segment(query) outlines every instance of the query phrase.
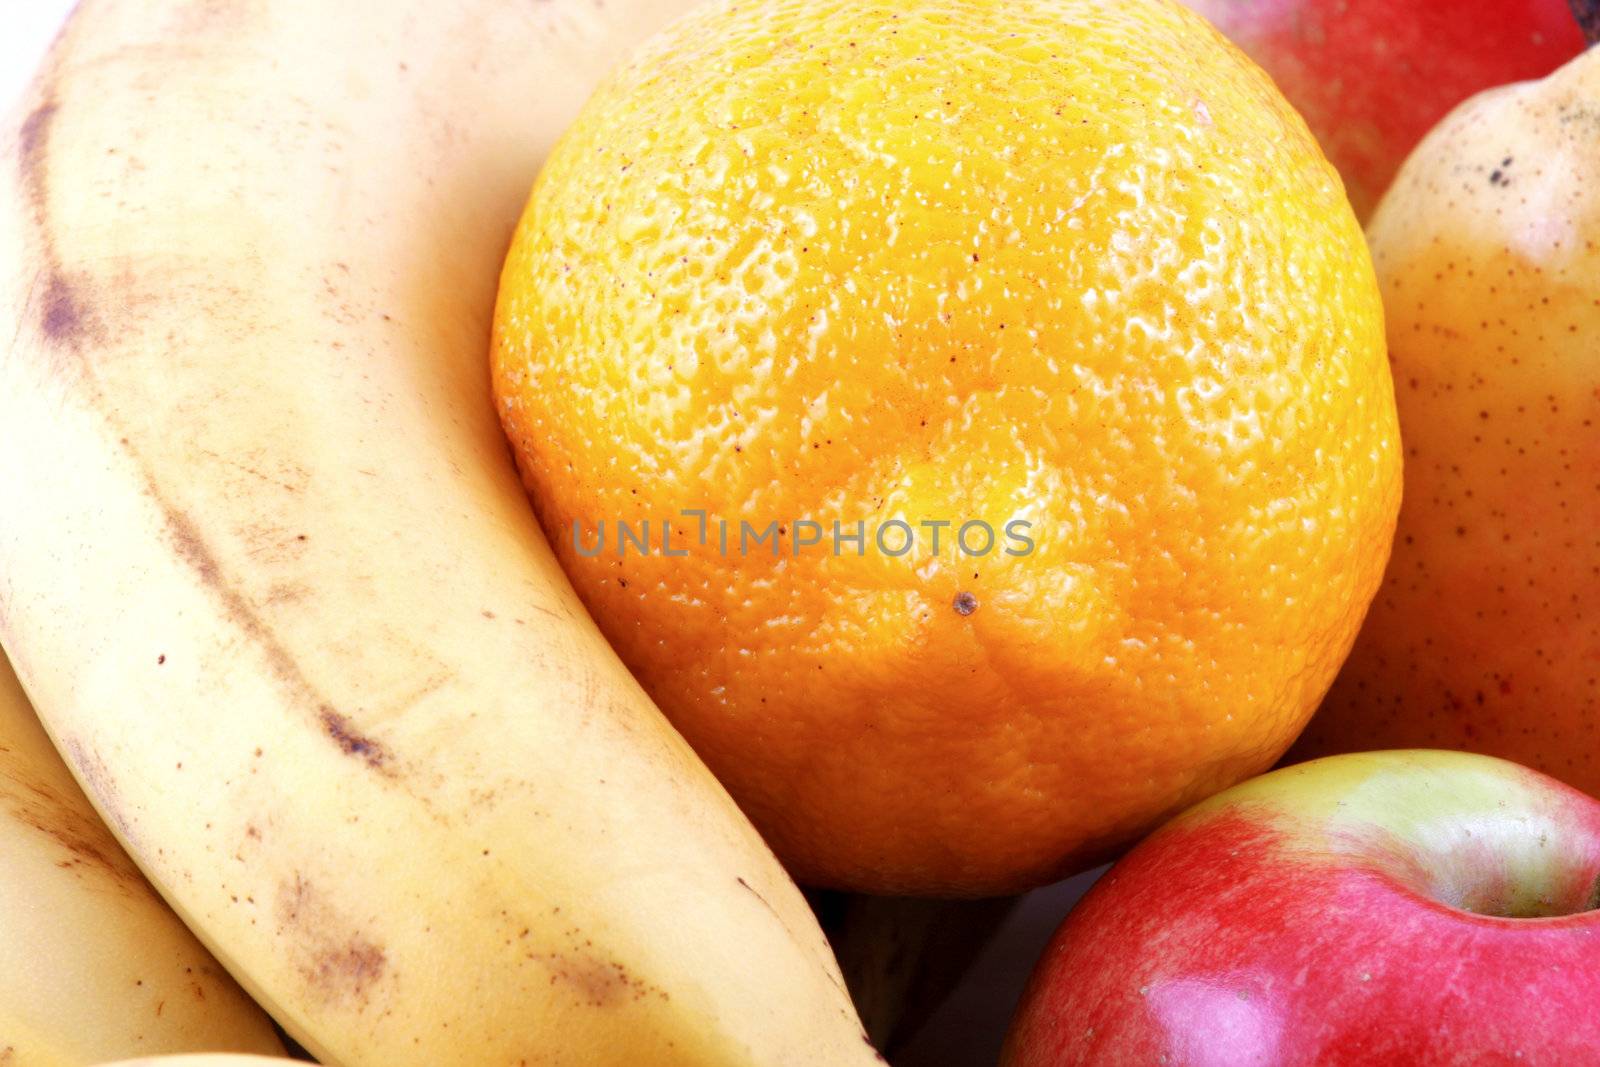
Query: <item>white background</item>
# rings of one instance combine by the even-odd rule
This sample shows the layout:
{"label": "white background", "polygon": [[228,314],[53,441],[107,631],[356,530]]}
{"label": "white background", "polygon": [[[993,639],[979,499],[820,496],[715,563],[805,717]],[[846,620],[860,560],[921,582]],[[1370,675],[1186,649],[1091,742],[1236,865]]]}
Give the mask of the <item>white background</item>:
{"label": "white background", "polygon": [[[904,1053],[896,1058],[896,1067],[992,1067],[1008,1017],[1032,964],[1049,933],[1090,880],[1081,878],[1030,895],[1009,919],[952,998]],[[8,114],[70,8],[74,0],[0,0],[0,100]]]}
{"label": "white background", "polygon": [[7,113],[36,67],[45,49],[72,5],[72,0],[0,0],[0,98]]}

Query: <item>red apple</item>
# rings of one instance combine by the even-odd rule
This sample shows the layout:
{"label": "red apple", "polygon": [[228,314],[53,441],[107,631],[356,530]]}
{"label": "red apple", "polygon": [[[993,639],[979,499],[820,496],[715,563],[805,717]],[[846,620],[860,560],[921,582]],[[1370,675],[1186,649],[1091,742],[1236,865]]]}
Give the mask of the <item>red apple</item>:
{"label": "red apple", "polygon": [[1452,108],[1480,90],[1510,82],[1543,77],[1583,50],[1584,41],[1564,0],[1182,0],[1187,6],[1205,16],[1272,75],[1288,99],[1299,109],[1344,179],[1357,215],[1365,220],[1406,156],[1428,130]]}
{"label": "red apple", "polygon": [[1417,750],[1336,756],[1279,770],[1219,794],[1166,825],[1120,861],[1068,916],[1036,969],[1006,1045],[1005,1067],[1060,1067],[1067,1064],[1298,1065],[1592,1064],[1600,1061],[1600,917],[1595,896],[1600,869],[1600,802],[1538,773],[1488,756]]}

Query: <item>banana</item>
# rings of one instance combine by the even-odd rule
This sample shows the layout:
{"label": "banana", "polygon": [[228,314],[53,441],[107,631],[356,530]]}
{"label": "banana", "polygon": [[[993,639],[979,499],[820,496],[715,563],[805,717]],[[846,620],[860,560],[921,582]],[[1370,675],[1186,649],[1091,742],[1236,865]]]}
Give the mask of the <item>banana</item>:
{"label": "banana", "polygon": [[0,927],[0,1063],[8,1067],[74,1067],[116,1057],[213,1049],[266,1053],[283,1051],[268,1021],[166,907],[105,829],[41,729],[4,655],[0,654]]}
{"label": "banana", "polygon": [[101,1067],[267,1067],[274,1064],[281,1065],[301,1063],[303,1067],[303,1061],[251,1055],[209,1054],[192,1054],[150,1057],[133,1060],[125,1060],[112,1064],[105,1064]]}
{"label": "banana", "polygon": [[52,49],[11,128],[0,206],[0,396],[0,633],[50,733],[118,838],[219,960],[319,1060],[341,1065],[847,1065],[875,1063],[816,919],[763,842],[610,651],[561,574],[524,498],[488,399],[487,345],[499,263],[538,164],[598,78],[633,41],[687,6],[687,0],[275,0],[85,0]]}

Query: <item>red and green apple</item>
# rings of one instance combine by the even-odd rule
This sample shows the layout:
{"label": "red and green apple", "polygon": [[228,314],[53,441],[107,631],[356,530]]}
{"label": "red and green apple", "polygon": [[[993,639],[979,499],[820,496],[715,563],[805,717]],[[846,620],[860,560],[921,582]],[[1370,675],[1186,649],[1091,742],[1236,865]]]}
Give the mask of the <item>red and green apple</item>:
{"label": "red and green apple", "polygon": [[1365,220],[1406,156],[1428,130],[1451,109],[1479,91],[1505,83],[1543,77],[1583,50],[1584,41],[1565,0],[1182,0],[1187,6],[1203,15],[1266,70],[1305,118],[1343,178],[1358,216]]}
{"label": "red and green apple", "polygon": [[1112,868],[1066,919],[1035,970],[1006,1043],[1005,1067],[1063,1067],[1070,1064],[1301,1065],[1579,1064],[1600,1056],[1600,801],[1517,764],[1479,755],[1416,750],[1335,756],[1274,771],[1213,797],[1157,831]]}

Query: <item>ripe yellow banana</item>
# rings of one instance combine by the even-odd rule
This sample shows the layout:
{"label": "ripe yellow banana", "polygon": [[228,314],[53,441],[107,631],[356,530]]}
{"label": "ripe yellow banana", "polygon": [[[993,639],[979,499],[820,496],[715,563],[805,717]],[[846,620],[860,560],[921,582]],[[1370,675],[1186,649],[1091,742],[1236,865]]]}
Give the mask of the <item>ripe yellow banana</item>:
{"label": "ripe yellow banana", "polygon": [[686,0],[288,0],[228,3],[83,0],[22,106],[0,186],[0,390],[0,632],[51,733],[118,837],[217,956],[321,1060],[346,1065],[824,1066],[875,1063],[814,916],[758,836],[616,660],[561,575],[523,497],[488,399],[487,342],[499,262],[538,163],[594,83],[625,46],[687,5]]}
{"label": "ripe yellow banana", "polygon": [[76,1067],[112,1057],[216,1049],[266,1053],[283,1051],[268,1021],[160,900],[100,821],[40,727],[4,655],[0,653],[0,1065],[7,1067]]}
{"label": "ripe yellow banana", "polygon": [[193,1054],[150,1057],[102,1065],[102,1067],[264,1067],[303,1064],[303,1061],[264,1056],[221,1054]]}

